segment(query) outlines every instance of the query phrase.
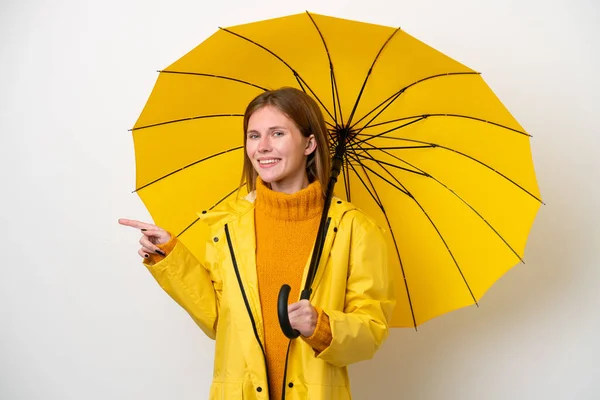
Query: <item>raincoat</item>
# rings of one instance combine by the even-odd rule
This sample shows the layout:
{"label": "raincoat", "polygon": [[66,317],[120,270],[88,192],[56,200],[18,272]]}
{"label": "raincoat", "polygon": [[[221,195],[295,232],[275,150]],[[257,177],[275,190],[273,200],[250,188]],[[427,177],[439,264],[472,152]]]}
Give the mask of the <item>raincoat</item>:
{"label": "raincoat", "polygon": [[[199,213],[200,220],[209,225],[210,236],[206,242],[205,259],[199,262],[179,241],[164,260],[147,267],[159,284],[177,303],[183,307],[202,330],[211,338],[216,339],[213,381],[210,390],[210,399],[268,399],[269,395],[264,346],[264,336],[257,278],[253,198],[251,193],[246,199],[235,200],[212,211]],[[347,202],[334,198],[329,211],[327,238],[312,288],[311,305],[320,307],[329,317],[333,342],[319,354],[300,338],[289,342],[283,389],[283,399],[328,399],[343,400],[351,398],[347,367],[351,363],[370,359],[388,336],[388,325],[395,303],[392,274],[388,267],[386,243],[380,228],[366,215]],[[309,259],[302,278],[304,283],[308,271]]]}

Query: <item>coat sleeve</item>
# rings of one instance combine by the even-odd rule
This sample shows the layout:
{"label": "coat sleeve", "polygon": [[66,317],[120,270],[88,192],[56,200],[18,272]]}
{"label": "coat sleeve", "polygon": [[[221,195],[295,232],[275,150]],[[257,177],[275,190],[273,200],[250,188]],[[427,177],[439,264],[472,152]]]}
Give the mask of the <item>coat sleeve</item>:
{"label": "coat sleeve", "polygon": [[192,254],[179,240],[167,257],[152,265],[144,263],[163,290],[186,311],[209,338],[214,339],[216,335],[216,327],[218,316],[218,307],[220,296],[220,286],[214,274],[195,258]]}
{"label": "coat sleeve", "polygon": [[330,346],[320,353],[317,357],[329,363],[340,367],[372,358],[389,334],[389,324],[396,302],[393,275],[388,265],[388,254],[385,239],[380,228],[363,214],[364,221],[354,222],[352,242],[350,246],[349,267],[346,290],[344,311],[324,309],[329,317],[332,336],[332,340]]}

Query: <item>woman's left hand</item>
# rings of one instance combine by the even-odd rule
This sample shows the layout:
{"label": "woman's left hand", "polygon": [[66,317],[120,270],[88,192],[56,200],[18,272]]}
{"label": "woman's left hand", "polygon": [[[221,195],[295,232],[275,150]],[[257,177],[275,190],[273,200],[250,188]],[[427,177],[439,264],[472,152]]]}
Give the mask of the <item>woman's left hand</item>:
{"label": "woman's left hand", "polygon": [[300,332],[302,336],[309,337],[313,334],[317,323],[318,313],[308,300],[300,300],[302,301],[288,305],[288,315],[292,328]]}

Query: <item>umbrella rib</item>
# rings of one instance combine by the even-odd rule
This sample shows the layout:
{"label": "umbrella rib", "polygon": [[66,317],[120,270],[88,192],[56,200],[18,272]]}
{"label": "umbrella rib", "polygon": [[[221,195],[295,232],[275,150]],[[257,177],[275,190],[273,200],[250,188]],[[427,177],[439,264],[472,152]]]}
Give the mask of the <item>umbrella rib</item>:
{"label": "umbrella rib", "polygon": [[325,120],[325,124],[329,126],[332,129],[336,129],[336,126],[330,123],[329,121]]}
{"label": "umbrella rib", "polygon": [[[417,327],[416,319],[409,287],[404,268],[398,245],[393,228],[380,198],[367,172],[364,168],[363,164],[359,162],[359,164],[363,169],[363,171],[373,190],[374,194],[371,191],[367,186],[356,170],[353,165],[350,165],[352,169],[370,195],[381,210],[386,220],[387,225],[390,231],[394,245],[398,261],[400,265],[402,275],[408,300],[414,327]],[[355,156],[357,155],[355,149],[351,149]]]}
{"label": "umbrella rib", "polygon": [[243,117],[243,114],[214,114],[210,115],[203,115],[167,121],[162,122],[133,128],[128,131],[133,131],[165,125],[170,124],[183,122],[195,120],[200,119],[212,118],[231,117]]}
{"label": "umbrella rib", "polygon": [[425,145],[419,146],[420,145],[417,145],[413,146],[403,146],[383,147],[378,147],[379,149],[392,150],[401,150],[416,149],[435,148],[436,146],[429,145]]}
{"label": "umbrella rib", "polygon": [[[240,186],[233,190],[208,209],[209,211],[213,209],[234,193],[237,191],[247,183],[245,182],[240,185]],[[201,219],[197,218],[178,234],[175,236],[179,237],[189,229],[197,222]]]}
{"label": "umbrella rib", "polygon": [[[397,165],[390,163],[382,161],[376,159],[368,153],[369,149],[365,149],[361,147],[361,149],[365,154],[355,153],[356,157],[361,157],[375,162],[380,165],[384,165],[392,167],[400,170],[418,175],[425,177],[432,177],[428,173],[416,167],[413,167],[419,171],[417,171]],[[396,158],[400,161],[404,162],[412,167],[412,165],[405,161],[399,158]]]}
{"label": "umbrella rib", "polygon": [[[472,156],[469,155],[462,152],[439,144],[422,141],[412,139],[400,138],[387,138],[385,139],[399,140],[426,145],[427,147],[438,148],[453,152],[461,156],[469,159],[481,165],[497,174],[523,191],[540,203],[544,204],[542,200],[504,174],[485,163]],[[396,149],[393,147],[387,147],[373,146],[372,150],[381,151]],[[359,143],[364,143],[368,141],[364,140]],[[362,136],[367,136],[363,134]]]}
{"label": "umbrella rib", "polygon": [[[334,106],[334,121],[337,127],[338,124],[339,126],[339,121],[342,121],[343,121],[343,115],[339,98],[339,93],[337,87],[337,80],[333,74],[333,69],[330,74],[330,78],[332,82],[332,93],[335,92],[335,94],[332,94]],[[339,109],[339,120],[338,119],[338,107]]]}
{"label": "umbrella rib", "polygon": [[[377,194],[367,172],[362,164],[363,163],[358,162],[359,166],[362,168],[365,175],[369,181],[370,187],[367,185],[354,166],[355,165],[350,165],[351,168],[360,181],[379,208],[385,213],[383,205],[380,198]],[[354,160],[358,161],[355,154]],[[355,153],[353,149],[351,151]]]}
{"label": "umbrella rib", "polygon": [[217,153],[213,154],[209,156],[191,163],[156,179],[134,190],[135,193],[151,185],[169,177],[188,168],[208,160],[240,149],[244,149],[244,146],[239,146]]}
{"label": "umbrella rib", "polygon": [[350,116],[346,125],[351,127],[352,120],[353,118],[359,103],[361,99],[365,88],[369,78],[376,63],[384,49],[400,29],[401,28],[397,28],[387,39],[383,44],[374,59],[368,71],[358,95],[352,110]]}
{"label": "umbrella rib", "polygon": [[375,135],[367,135],[359,133],[362,132],[362,128],[353,136],[368,136],[366,137],[368,138],[357,141],[356,144],[357,144],[383,136],[389,133],[402,128],[408,126],[426,119],[426,117],[422,116],[411,121],[397,127],[396,127]]}
{"label": "umbrella rib", "polygon": [[367,114],[353,125],[350,128],[350,130],[354,130],[356,125],[370,114],[373,112],[383,104],[386,102],[389,102],[386,106],[381,109],[376,115],[363,126],[360,129],[361,132],[365,129],[369,127],[371,122],[372,122],[388,108],[403,92],[403,90],[397,93],[396,93],[387,99],[381,104]]}
{"label": "umbrella rib", "polygon": [[288,63],[275,53],[271,50],[264,46],[244,36],[234,32],[226,28],[218,28],[224,31],[248,42],[264,50],[273,56],[281,62],[293,73],[297,80],[301,80],[306,86],[310,92],[323,108],[332,119],[333,117],[331,113],[302,77],[298,73],[298,72],[291,67]]}
{"label": "umbrella rib", "polygon": [[240,83],[254,87],[264,91],[268,91],[268,89],[259,85],[243,80],[226,76],[212,74],[181,71],[163,70],[157,72],[162,73],[168,74],[185,75],[189,75],[206,77],[220,79],[227,80]]}
{"label": "umbrella rib", "polygon": [[[458,263],[455,257],[450,248],[436,224],[433,221],[429,215],[413,194],[409,192],[403,184],[399,182],[403,189],[402,191],[408,195],[417,205],[421,210],[432,226],[440,238],[446,249],[448,253],[452,259],[457,269],[475,304],[478,304],[477,300],[472,291]],[[386,168],[382,166],[382,169],[392,176],[393,176]],[[375,174],[377,175],[381,178],[380,174]],[[365,166],[368,169],[372,171],[371,169]],[[388,183],[390,182],[386,180]]]}
{"label": "umbrella rib", "polygon": [[[398,186],[381,175],[367,166],[361,163],[359,159],[354,158],[354,162],[355,161],[362,166],[361,167],[368,169],[369,171],[383,180],[393,187],[406,195],[410,197],[411,196],[409,192],[404,188],[402,188]],[[399,185],[404,186],[391,174],[390,174]],[[386,169],[382,167],[384,170]],[[385,171],[389,173],[387,170]]]}
{"label": "umbrella rib", "polygon": [[363,130],[370,129],[375,127],[392,123],[397,122],[413,119],[415,119],[421,117],[425,117],[423,116],[425,115],[422,114],[418,115],[410,116],[398,118],[391,120],[382,122],[375,124],[368,124],[360,128],[361,133]]}
{"label": "umbrella rib", "polygon": [[[453,190],[445,184],[430,174],[418,167],[392,154],[386,153],[409,166],[418,170],[420,175],[432,179],[454,195],[456,197],[470,209],[497,235],[518,259],[524,264],[524,260],[516,251],[498,231],[485,219],[481,213],[476,210],[473,206]],[[366,153],[364,154],[357,154],[358,157],[362,157],[381,165],[382,164],[403,170],[414,172],[404,168],[393,164],[380,161],[371,156],[368,149],[360,148]],[[364,155],[368,154],[368,156]]]}
{"label": "umbrella rib", "polygon": [[[334,140],[332,135],[330,133],[328,136],[329,146],[329,148],[335,148],[336,144]],[[332,158],[333,156],[332,152],[331,151],[330,154]]]}
{"label": "umbrella rib", "polygon": [[461,118],[468,119],[493,125],[528,137],[533,137],[526,132],[503,125],[499,123],[467,115],[460,114],[446,113],[428,113],[426,114],[410,116],[387,121],[371,125],[365,125],[364,127],[360,128],[359,132],[365,129],[368,129],[379,126],[408,119],[420,118],[423,119],[434,117],[444,117]]}
{"label": "umbrella rib", "polygon": [[438,74],[423,78],[412,83],[393,94],[370,111],[352,125],[351,129],[354,129],[355,126],[386,103],[389,102],[381,111],[366,124],[363,128],[366,127],[384,111],[394,102],[408,89],[418,84],[432,79],[444,77],[460,76],[465,75],[475,75],[479,76],[481,74],[478,72],[450,72],[446,73]]}
{"label": "umbrella rib", "polygon": [[[364,169],[367,169],[373,173],[392,186],[408,196],[411,197],[410,193],[400,181],[384,167],[385,166],[380,165],[381,168],[391,176],[391,178],[397,182],[397,184],[401,186],[401,188],[389,181],[378,173],[373,170],[360,161],[357,156],[354,156],[354,161],[358,164]],[[351,152],[356,153],[355,149],[350,149]]]}
{"label": "umbrella rib", "polygon": [[[353,146],[357,147],[370,157],[370,158],[378,163],[385,165],[389,165],[389,166],[409,172],[418,175],[427,176],[427,173],[421,170],[417,171],[406,168],[393,164],[377,160],[368,153],[368,150],[361,146],[360,143],[355,141],[357,140],[353,139],[350,147],[356,156],[364,156],[356,152],[355,148]],[[433,148],[434,146],[409,146],[405,147],[398,147],[399,149],[428,148]],[[399,160],[399,161],[403,161],[394,155],[387,152],[383,152],[385,153]],[[367,143],[370,147],[376,147],[370,143]],[[362,161],[356,160],[360,163]]]}
{"label": "umbrella rib", "polygon": [[[320,37],[326,52],[328,58],[330,71],[330,77],[332,93],[332,97],[334,110],[334,120],[337,126],[338,123],[337,114],[339,104],[339,92],[337,87],[337,83],[333,66],[329,50],[323,35],[311,14],[307,11],[306,13],[312,22]],[[340,117],[340,121],[344,121],[343,120],[341,105],[339,111]],[[335,102],[337,97],[337,103]]]}

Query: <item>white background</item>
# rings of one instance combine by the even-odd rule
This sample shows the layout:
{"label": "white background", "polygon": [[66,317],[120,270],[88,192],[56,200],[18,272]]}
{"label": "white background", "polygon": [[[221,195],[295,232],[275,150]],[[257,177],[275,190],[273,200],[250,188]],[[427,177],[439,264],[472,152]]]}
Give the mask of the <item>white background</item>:
{"label": "white background", "polygon": [[210,2],[177,0],[31,1],[2,0],[0,9],[0,247],[2,259],[0,281],[0,399],[15,399],[202,399],[208,396],[214,346],[153,280],[136,255],[138,232],[117,225],[118,217],[148,219],[148,214],[133,191],[135,174],[131,128],[139,114],[160,70],[187,52],[220,27],[310,10],[314,12],[398,27],[478,71],[532,136],[532,149],[544,202],[533,228],[525,255],[526,264],[515,267],[486,294],[479,306],[459,310],[426,323],[418,331],[395,329],[374,360],[351,366],[353,391],[356,399],[460,400],[553,399],[600,399],[600,294],[600,192],[600,130],[594,118],[600,113],[600,4],[595,0],[518,1],[432,0],[307,1],[303,2],[219,0]]}

